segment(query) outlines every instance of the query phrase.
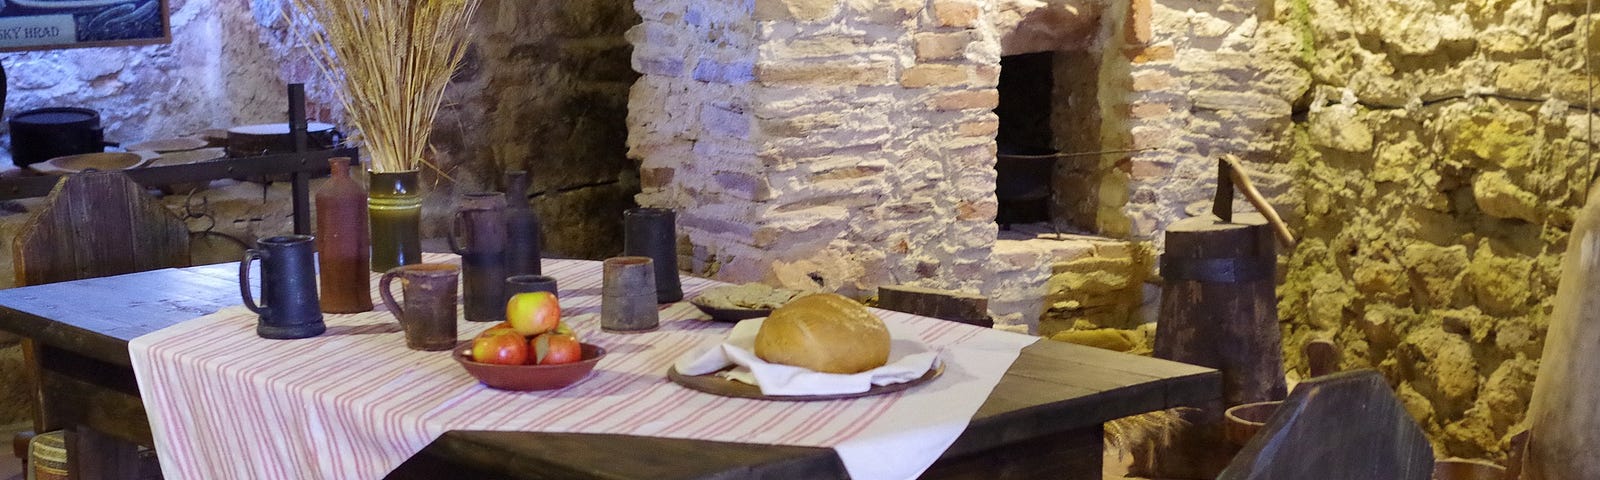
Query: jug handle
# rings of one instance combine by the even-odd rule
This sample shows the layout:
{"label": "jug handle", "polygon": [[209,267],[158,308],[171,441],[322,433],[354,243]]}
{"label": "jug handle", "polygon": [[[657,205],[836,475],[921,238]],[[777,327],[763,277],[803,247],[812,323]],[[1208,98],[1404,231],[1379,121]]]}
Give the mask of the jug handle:
{"label": "jug handle", "polygon": [[250,285],[250,277],[249,272],[252,261],[257,259],[265,261],[269,256],[267,250],[247,249],[240,264],[239,279],[241,296],[245,307],[256,314],[270,317],[269,312],[269,307],[257,305],[251,292]]}

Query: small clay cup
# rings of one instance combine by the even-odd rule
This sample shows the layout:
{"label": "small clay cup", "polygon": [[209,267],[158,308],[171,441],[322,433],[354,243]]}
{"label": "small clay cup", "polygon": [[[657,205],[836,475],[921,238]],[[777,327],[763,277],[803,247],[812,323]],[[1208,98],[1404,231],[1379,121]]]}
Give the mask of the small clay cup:
{"label": "small clay cup", "polygon": [[[393,268],[383,275],[379,283],[380,292],[384,305],[399,321],[404,329],[407,347],[415,350],[434,351],[449,350],[457,344],[457,300],[460,267],[447,264],[417,264]],[[396,301],[391,291],[392,281],[397,278],[402,280],[403,304]]]}
{"label": "small clay cup", "polygon": [[615,257],[603,261],[603,275],[601,317],[602,330],[617,333],[634,333],[654,330],[659,326],[658,297],[655,282],[654,262],[648,257]]}

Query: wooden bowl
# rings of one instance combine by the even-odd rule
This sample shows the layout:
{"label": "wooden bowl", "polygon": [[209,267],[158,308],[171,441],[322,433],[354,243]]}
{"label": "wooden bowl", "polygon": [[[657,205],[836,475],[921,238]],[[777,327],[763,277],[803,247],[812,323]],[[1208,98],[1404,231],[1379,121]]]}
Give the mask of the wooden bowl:
{"label": "wooden bowl", "polygon": [[62,174],[78,173],[90,169],[102,171],[116,171],[136,168],[148,162],[151,157],[131,152],[100,152],[59,157],[53,158],[39,164],[35,164],[35,170],[45,173]]}
{"label": "wooden bowl", "polygon": [[1453,458],[1435,461],[1432,479],[1437,480],[1502,480],[1506,473],[1505,468],[1493,463],[1479,460]]}
{"label": "wooden bowl", "polygon": [[1243,446],[1259,431],[1281,405],[1282,401],[1271,401],[1238,405],[1225,410],[1225,420],[1224,433],[1227,440],[1237,446]]}
{"label": "wooden bowl", "polygon": [[566,387],[586,377],[607,353],[603,347],[581,342],[581,360],[572,363],[556,365],[503,365],[480,363],[470,359],[471,347],[458,348],[453,354],[454,358],[474,377],[487,386],[501,390],[524,391],[550,390]]}

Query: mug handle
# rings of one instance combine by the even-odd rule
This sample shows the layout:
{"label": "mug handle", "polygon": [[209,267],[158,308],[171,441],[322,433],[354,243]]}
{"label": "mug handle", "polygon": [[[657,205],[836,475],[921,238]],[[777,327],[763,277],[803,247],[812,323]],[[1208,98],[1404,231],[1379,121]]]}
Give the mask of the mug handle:
{"label": "mug handle", "polygon": [[384,305],[393,316],[404,325],[404,313],[402,308],[393,296],[391,289],[393,280],[401,273],[396,269],[391,269],[382,276],[379,282],[380,296]]}
{"label": "mug handle", "polygon": [[251,311],[262,316],[269,316],[269,307],[264,307],[256,304],[250,289],[250,277],[249,272],[252,261],[257,259],[265,261],[269,255],[267,250],[247,249],[240,263],[239,279],[240,283],[240,291],[244,306]]}
{"label": "mug handle", "polygon": [[447,237],[449,245],[452,251],[458,255],[466,255],[470,253],[467,249],[461,246],[462,241],[458,239],[459,233],[463,230],[462,225],[466,220],[466,215],[462,212],[458,211],[453,217]]}

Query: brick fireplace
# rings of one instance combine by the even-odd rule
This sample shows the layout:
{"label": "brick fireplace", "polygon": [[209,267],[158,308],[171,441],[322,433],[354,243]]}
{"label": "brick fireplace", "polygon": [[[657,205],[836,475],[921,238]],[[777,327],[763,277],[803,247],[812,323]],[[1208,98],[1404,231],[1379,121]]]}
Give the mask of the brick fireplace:
{"label": "brick fireplace", "polygon": [[[1001,232],[996,224],[996,137],[1017,137],[1068,153],[1139,148],[1142,109],[1126,107],[1146,63],[1172,60],[1151,47],[1151,0],[635,0],[642,23],[629,32],[634,68],[643,74],[630,93],[629,155],[640,162],[641,204],[678,210],[682,263],[696,273],[734,282],[760,281],[868,296],[880,285],[906,284],[986,294],[1001,328],[1047,334],[1071,328],[1081,317],[1103,326],[1130,327],[1149,295],[1150,250],[1143,243],[1173,217],[1136,232],[1130,210],[1172,213],[1171,200],[1158,198],[1130,204],[1130,165],[1140,164],[1135,155],[1081,155],[1059,162],[1051,179],[1050,223],[1057,229],[1102,236],[1056,236],[1047,225]],[[1050,92],[1023,115],[1001,120],[995,112],[1004,98],[1027,108],[1028,96],[1017,89]],[[1000,91],[1003,76],[1026,86]],[[1057,311],[1055,325],[1039,323]]]}

